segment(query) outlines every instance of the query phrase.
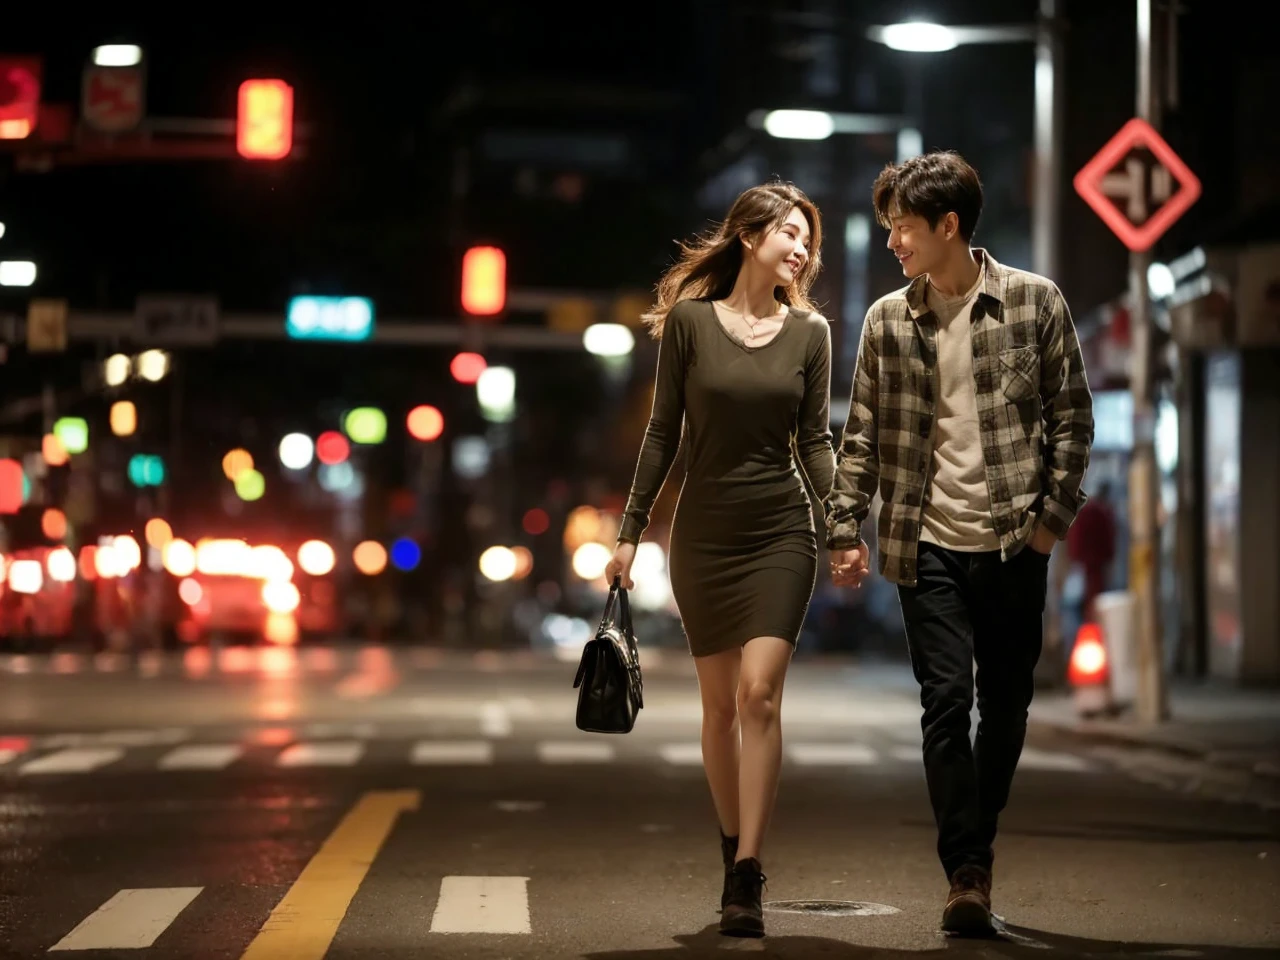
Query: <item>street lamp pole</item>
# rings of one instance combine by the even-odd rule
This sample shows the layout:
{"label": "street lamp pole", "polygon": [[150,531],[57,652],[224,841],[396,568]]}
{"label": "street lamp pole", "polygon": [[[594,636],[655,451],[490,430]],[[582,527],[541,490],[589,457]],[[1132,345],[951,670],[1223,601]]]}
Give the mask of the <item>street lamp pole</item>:
{"label": "street lamp pole", "polygon": [[914,22],[870,27],[868,38],[897,50],[919,53],[945,52],[961,45],[1034,42],[1036,46],[1034,117],[1035,166],[1032,202],[1032,258],[1034,271],[1056,280],[1058,276],[1061,197],[1063,88],[1062,81],[1063,48],[1058,22],[1059,4],[1056,0],[1040,0],[1040,14],[1037,24],[944,26],[932,23]]}
{"label": "street lamp pole", "polygon": [[1060,278],[1059,244],[1060,237],[1063,123],[1063,44],[1058,21],[1059,0],[1041,0],[1039,20],[1037,24],[1034,100],[1034,133],[1035,157],[1032,210],[1032,245],[1033,271],[1056,281]]}

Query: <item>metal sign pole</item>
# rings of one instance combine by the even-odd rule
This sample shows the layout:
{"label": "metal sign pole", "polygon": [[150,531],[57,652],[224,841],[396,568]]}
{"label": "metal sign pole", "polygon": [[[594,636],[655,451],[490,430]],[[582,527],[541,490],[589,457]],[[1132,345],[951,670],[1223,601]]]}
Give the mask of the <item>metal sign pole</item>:
{"label": "metal sign pole", "polygon": [[[1138,719],[1149,724],[1167,718],[1167,701],[1164,679],[1160,598],[1160,559],[1158,517],[1159,480],[1154,447],[1156,416],[1153,370],[1152,325],[1147,277],[1151,256],[1148,250],[1130,252],[1130,277],[1133,360],[1131,381],[1134,421],[1132,461],[1130,467],[1130,551],[1129,570],[1130,590],[1136,603],[1135,626],[1138,632],[1138,684],[1136,700]],[[1152,32],[1153,0],[1137,0],[1137,31],[1136,116],[1158,128],[1160,118],[1156,117]]]}

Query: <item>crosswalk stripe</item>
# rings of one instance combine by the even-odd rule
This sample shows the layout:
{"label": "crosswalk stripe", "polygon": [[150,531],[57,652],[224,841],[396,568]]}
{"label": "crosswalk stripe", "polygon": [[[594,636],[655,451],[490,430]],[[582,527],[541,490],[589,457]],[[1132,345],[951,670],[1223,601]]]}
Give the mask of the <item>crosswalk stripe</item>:
{"label": "crosswalk stripe", "polygon": [[89,772],[116,761],[124,755],[125,751],[123,747],[87,747],[85,748],[69,748],[29,761],[21,766],[18,771],[20,775],[62,773],[76,773]]}
{"label": "crosswalk stripe", "polygon": [[431,741],[420,741],[414,744],[411,754],[411,762],[416,765],[451,765],[455,764],[482,765],[492,764],[494,760],[494,752],[493,745],[486,741],[457,741],[453,742]]}
{"label": "crosswalk stripe", "polygon": [[802,765],[872,765],[878,761],[878,755],[875,750],[863,744],[855,743],[800,743],[789,745],[787,752],[793,762]]}
{"label": "crosswalk stripe", "polygon": [[1090,769],[1089,763],[1081,757],[1072,754],[1049,752],[1030,747],[1024,747],[1019,762],[1020,768],[1048,771],[1075,772],[1084,772]]}
{"label": "crosswalk stripe", "polygon": [[495,701],[484,702],[481,708],[479,718],[481,734],[487,737],[503,738],[510,737],[513,731],[513,725],[509,714],[503,704]]}
{"label": "crosswalk stripe", "polygon": [[243,749],[239,744],[195,744],[178,747],[161,758],[158,765],[161,769],[178,770],[222,769],[228,766],[242,755]]}
{"label": "crosswalk stripe", "polygon": [[173,887],[169,888],[122,889],[87,917],[49,950],[56,951],[144,948],[151,946],[176,918],[202,891],[203,887]]}
{"label": "crosswalk stripe", "polygon": [[352,766],[359,760],[364,751],[365,745],[359,741],[335,741],[337,742],[296,743],[285,749],[276,760],[278,766],[291,768],[315,766]]}
{"label": "crosswalk stripe", "polygon": [[664,744],[659,751],[661,758],[666,762],[674,765],[693,766],[702,764],[703,760],[701,747],[699,743]]}
{"label": "crosswalk stripe", "polygon": [[21,752],[14,749],[0,749],[0,766],[7,763],[14,758]]}
{"label": "crosswalk stripe", "polygon": [[531,934],[531,925],[528,897],[528,878],[511,876],[447,876],[442,879],[440,891],[430,928],[431,933]]}
{"label": "crosswalk stripe", "polygon": [[596,742],[568,742],[544,741],[537,744],[537,754],[543,763],[605,763],[613,761],[617,755],[615,749],[611,744]]}

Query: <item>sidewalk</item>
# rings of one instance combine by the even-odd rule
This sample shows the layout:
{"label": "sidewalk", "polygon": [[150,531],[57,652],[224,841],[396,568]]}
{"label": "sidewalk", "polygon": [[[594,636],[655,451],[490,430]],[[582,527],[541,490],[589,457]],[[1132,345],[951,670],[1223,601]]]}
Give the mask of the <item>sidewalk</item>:
{"label": "sidewalk", "polygon": [[1078,715],[1069,690],[1038,691],[1031,707],[1031,722],[1089,742],[1158,750],[1188,758],[1248,771],[1256,776],[1280,779],[1280,690],[1242,688],[1222,682],[1172,679],[1168,689],[1168,719],[1161,724],[1142,724],[1130,711],[1116,718],[1083,719]]}

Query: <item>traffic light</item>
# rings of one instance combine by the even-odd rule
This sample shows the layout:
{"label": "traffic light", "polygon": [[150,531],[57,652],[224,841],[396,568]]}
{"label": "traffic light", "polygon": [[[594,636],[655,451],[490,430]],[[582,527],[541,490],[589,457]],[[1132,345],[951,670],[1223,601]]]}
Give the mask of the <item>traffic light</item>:
{"label": "traffic light", "polygon": [[463,259],[461,300],[464,311],[472,316],[493,316],[502,312],[506,303],[506,258],[503,249],[491,246],[477,246],[467,250]]}
{"label": "traffic light", "polygon": [[131,482],[137,487],[158,486],[164,482],[165,476],[165,467],[162,459],[158,456],[142,454],[136,454],[131,457],[128,466],[128,475]]}
{"label": "traffic light", "polygon": [[237,126],[237,149],[242,158],[274,160],[285,158],[291,151],[293,138],[293,88],[281,79],[251,79],[243,82],[239,88]]}
{"label": "traffic light", "polygon": [[41,87],[42,64],[38,57],[0,57],[0,139],[7,140],[26,139],[34,130],[38,121]]}

